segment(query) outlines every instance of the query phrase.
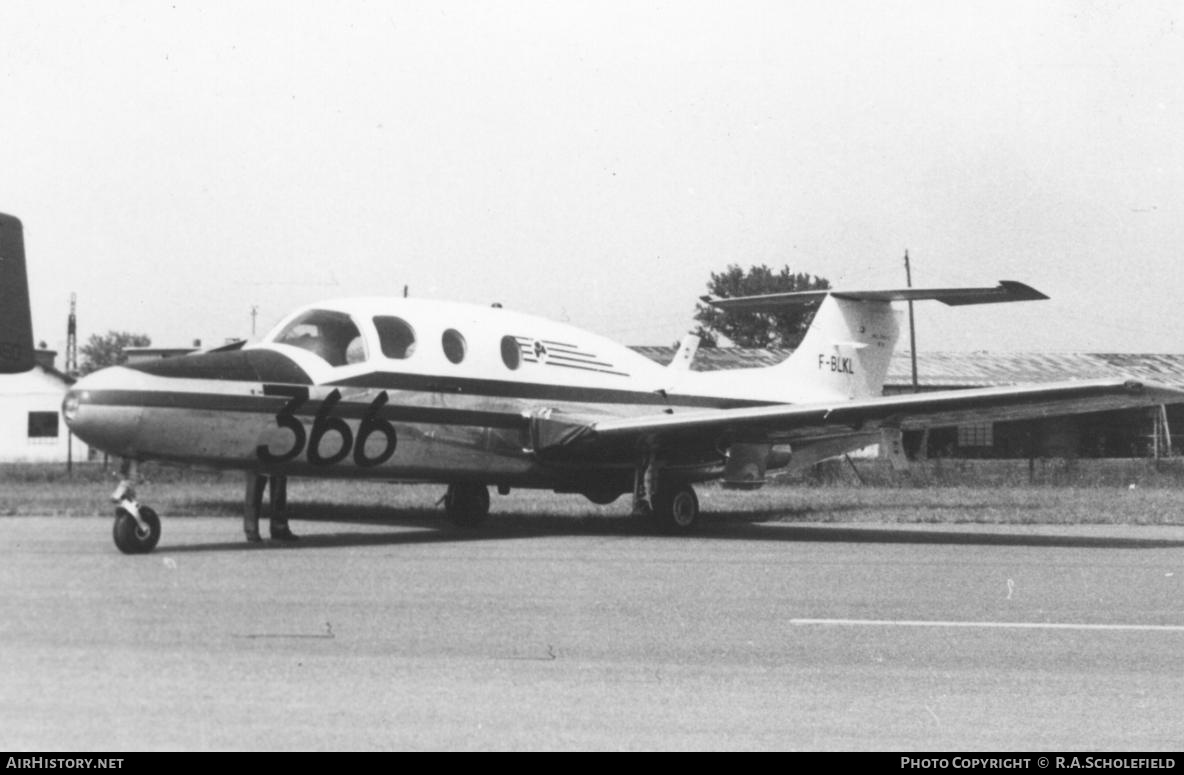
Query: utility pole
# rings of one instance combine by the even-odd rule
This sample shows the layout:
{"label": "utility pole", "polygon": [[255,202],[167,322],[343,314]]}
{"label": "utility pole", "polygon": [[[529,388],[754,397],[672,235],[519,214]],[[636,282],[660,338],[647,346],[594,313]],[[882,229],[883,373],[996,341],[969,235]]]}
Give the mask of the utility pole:
{"label": "utility pole", "polygon": [[68,318],[65,371],[67,375],[73,378],[78,376],[76,314],[76,293],[72,292],[70,298],[69,314]]}
{"label": "utility pole", "polygon": [[258,311],[258,305],[252,305],[250,310],[251,320],[251,335],[253,339],[256,334],[256,322]]}
{"label": "utility pole", "polygon": [[[908,302],[909,328],[912,384],[912,389],[914,393],[919,392],[918,381],[917,359],[913,302],[910,298]],[[912,289],[910,261],[907,248],[904,255],[904,263],[906,271],[906,284],[908,288]]]}
{"label": "utility pole", "polygon": [[[70,303],[67,328],[67,337],[65,371],[68,377],[73,379],[78,376],[77,347],[76,304],[76,293],[72,292],[70,298]],[[67,436],[67,473],[72,476],[73,464],[73,434],[68,429]]]}

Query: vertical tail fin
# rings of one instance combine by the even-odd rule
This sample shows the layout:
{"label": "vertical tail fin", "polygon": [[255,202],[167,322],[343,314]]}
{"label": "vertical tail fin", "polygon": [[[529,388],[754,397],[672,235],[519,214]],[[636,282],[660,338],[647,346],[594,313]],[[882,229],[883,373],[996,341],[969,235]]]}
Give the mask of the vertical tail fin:
{"label": "vertical tail fin", "polygon": [[899,329],[891,302],[932,299],[951,306],[1041,300],[1049,297],[1027,285],[1013,281],[1001,281],[996,287],[965,287],[930,289],[911,288],[863,291],[820,290],[728,298],[703,297],[704,301],[720,309],[756,312],[768,312],[791,306],[821,302],[805,338],[787,361],[770,368],[769,372],[785,379],[792,401],[874,397],[881,394]]}
{"label": "vertical tail fin", "polygon": [[31,316],[22,227],[20,220],[8,215],[0,214],[0,373],[8,374],[29,371],[35,366]]}
{"label": "vertical tail fin", "polygon": [[851,399],[880,396],[899,331],[896,315],[889,302],[851,300],[828,295],[822,302],[804,339],[788,359],[774,368],[805,398],[816,399],[836,398]]}

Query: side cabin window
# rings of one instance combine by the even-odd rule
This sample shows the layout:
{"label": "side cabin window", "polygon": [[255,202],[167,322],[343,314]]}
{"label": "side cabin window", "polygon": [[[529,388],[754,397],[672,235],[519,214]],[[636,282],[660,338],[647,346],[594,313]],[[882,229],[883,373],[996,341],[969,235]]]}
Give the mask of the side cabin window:
{"label": "side cabin window", "polygon": [[416,337],[414,329],[403,319],[393,316],[375,316],[373,321],[378,333],[381,348],[384,356],[393,359],[405,359],[411,356],[414,352],[416,344]]}
{"label": "side cabin window", "polygon": [[517,339],[513,336],[506,336],[502,337],[500,346],[502,359],[506,367],[511,370],[517,370],[521,364],[521,347]]}
{"label": "side cabin window", "polygon": [[343,313],[325,310],[310,310],[294,320],[275,337],[275,342],[308,350],[333,366],[343,366],[366,361],[366,348],[359,330],[349,316]]}
{"label": "side cabin window", "polygon": [[447,329],[442,336],[442,349],[447,359],[454,364],[459,364],[464,360],[467,349],[467,344],[463,335],[458,331],[454,329]]}

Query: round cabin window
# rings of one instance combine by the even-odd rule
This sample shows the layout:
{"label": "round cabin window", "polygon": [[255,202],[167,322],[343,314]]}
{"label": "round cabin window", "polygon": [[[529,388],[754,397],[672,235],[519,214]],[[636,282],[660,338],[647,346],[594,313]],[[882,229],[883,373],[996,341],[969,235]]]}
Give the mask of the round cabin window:
{"label": "round cabin window", "polygon": [[521,363],[521,352],[520,347],[516,338],[512,336],[504,336],[501,341],[501,353],[502,359],[507,368],[511,370],[517,370]]}
{"label": "round cabin window", "polygon": [[443,333],[442,340],[442,347],[445,355],[451,363],[458,364],[462,362],[466,354],[466,340],[459,332],[453,329],[448,329]]}

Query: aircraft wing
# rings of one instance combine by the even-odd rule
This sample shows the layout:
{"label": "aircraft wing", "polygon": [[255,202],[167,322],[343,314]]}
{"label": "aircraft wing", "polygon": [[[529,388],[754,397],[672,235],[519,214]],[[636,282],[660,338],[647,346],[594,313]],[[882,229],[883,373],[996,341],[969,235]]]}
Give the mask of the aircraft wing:
{"label": "aircraft wing", "polygon": [[842,401],[681,412],[587,421],[559,417],[533,418],[531,432],[535,451],[541,458],[559,461],[627,459],[641,449],[694,447],[723,450],[729,444],[740,442],[790,443],[812,441],[887,427],[905,430],[956,424],[1036,418],[1184,402],[1184,390],[1130,380],[1106,379],[996,388],[952,390]]}

